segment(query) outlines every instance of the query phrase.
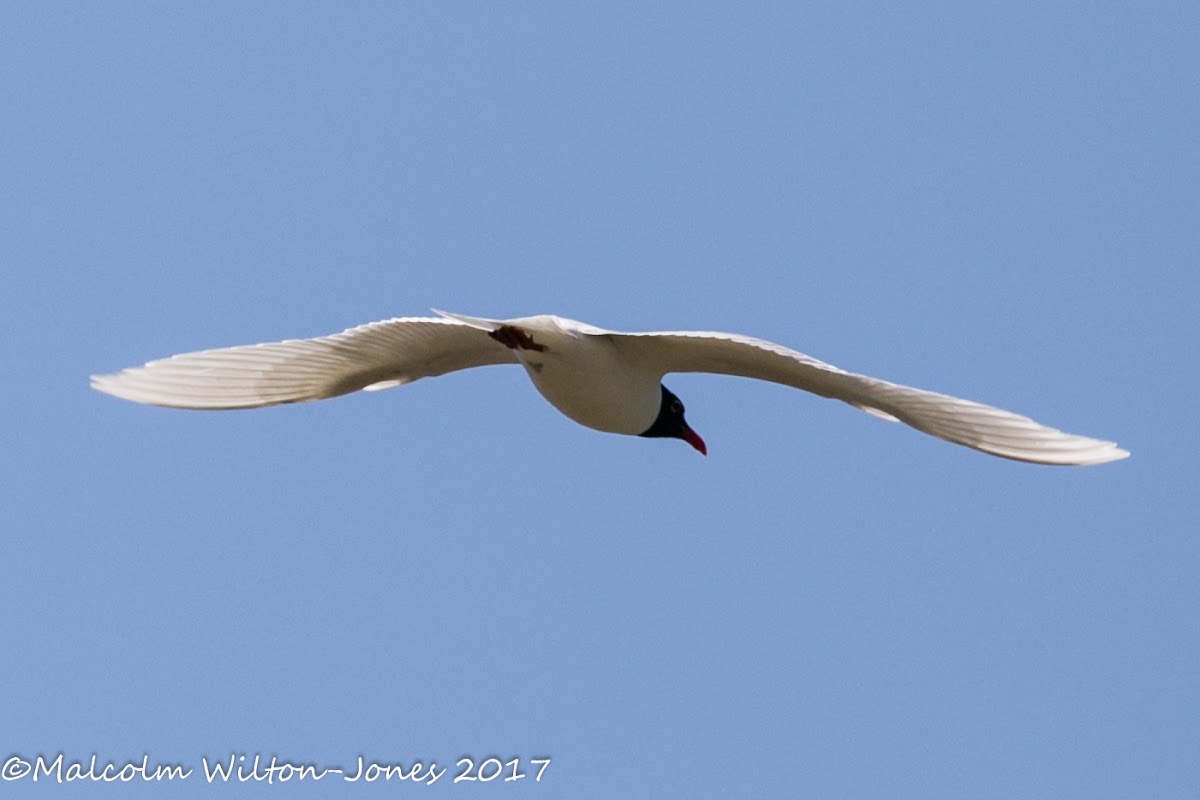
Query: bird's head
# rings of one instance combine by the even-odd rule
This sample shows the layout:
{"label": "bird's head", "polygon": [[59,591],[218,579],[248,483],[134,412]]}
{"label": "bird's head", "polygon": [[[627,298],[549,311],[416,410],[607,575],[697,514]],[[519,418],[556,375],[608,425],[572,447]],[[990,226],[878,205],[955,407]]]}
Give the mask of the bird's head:
{"label": "bird's head", "polygon": [[661,404],[659,413],[653,424],[644,432],[640,436],[652,438],[664,437],[682,439],[699,451],[703,456],[707,454],[706,445],[699,435],[689,427],[684,418],[684,406],[677,396],[664,386],[661,386]]}

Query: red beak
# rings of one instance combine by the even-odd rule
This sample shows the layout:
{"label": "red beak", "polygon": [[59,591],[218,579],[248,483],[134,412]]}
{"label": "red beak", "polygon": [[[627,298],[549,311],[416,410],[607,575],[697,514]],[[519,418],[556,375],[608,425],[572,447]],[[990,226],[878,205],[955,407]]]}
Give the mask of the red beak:
{"label": "red beak", "polygon": [[684,440],[692,446],[703,455],[707,455],[706,445],[700,436],[690,428],[685,426],[682,432]]}

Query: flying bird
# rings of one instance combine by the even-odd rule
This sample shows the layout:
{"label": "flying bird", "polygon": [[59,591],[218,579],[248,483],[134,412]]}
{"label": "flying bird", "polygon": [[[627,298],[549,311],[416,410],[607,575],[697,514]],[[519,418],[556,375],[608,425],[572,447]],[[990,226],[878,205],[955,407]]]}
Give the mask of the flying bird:
{"label": "flying bird", "polygon": [[405,317],[367,324],[327,336],[185,353],[112,374],[91,376],[92,388],[133,402],[189,409],[239,409],[330,398],[360,390],[375,391],[467,368],[506,363],[522,365],[539,393],[565,416],[589,428],[609,433],[682,439],[704,455],[707,445],[685,420],[683,402],[660,382],[667,372],[709,372],[771,381],[848,403],[876,417],[905,424],[930,435],[1000,457],[1050,465],[1090,465],[1119,460],[1130,455],[1114,443],[1061,432],[1019,415],[986,405],[848,372],[777,344],[738,334],[699,331],[622,333],[551,315],[497,321],[435,311],[439,317]]}

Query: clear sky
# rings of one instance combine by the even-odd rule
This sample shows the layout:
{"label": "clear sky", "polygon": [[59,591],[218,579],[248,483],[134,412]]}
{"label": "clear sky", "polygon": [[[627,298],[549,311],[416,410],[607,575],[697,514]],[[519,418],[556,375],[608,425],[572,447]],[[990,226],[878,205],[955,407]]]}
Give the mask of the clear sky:
{"label": "clear sky", "polygon": [[[1200,788],[1200,563],[1196,411],[1200,228],[1200,5],[1156,3],[521,3],[4,3],[0,8],[0,251],[6,422],[0,471],[3,542],[0,756],[125,763],[180,764],[195,771],[171,796],[214,797],[200,762],[243,754],[354,772],[358,761],[451,768],[428,789],[320,781],[242,787],[252,797],[393,796],[987,798],[1192,798]],[[379,393],[256,411],[203,414],[138,406],[91,392],[87,377],[181,351],[320,334],[434,307],[493,318],[552,312],[618,330],[709,329],[755,334],[855,371],[1007,407],[1059,428],[1121,442],[1132,459],[1091,469],[1046,468],[990,458],[785,387],[699,374],[667,379],[710,448],[706,459],[681,442],[607,436],[576,426],[543,402],[518,368],[485,368]],[[7,797],[165,796],[168,786],[35,785],[27,778],[0,785]],[[461,758],[521,760],[522,781],[451,784]],[[539,784],[530,759],[551,758]]]}

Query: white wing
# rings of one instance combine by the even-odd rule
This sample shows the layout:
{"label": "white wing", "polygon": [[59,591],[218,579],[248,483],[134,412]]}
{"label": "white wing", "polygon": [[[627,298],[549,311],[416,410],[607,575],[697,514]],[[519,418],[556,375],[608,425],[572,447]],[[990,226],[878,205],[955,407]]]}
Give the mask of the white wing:
{"label": "white wing", "polygon": [[234,347],[182,354],[109,375],[91,376],[91,387],[108,394],[140,403],[194,409],[230,409],[255,407],[328,398],[363,389],[386,388],[471,367],[517,362],[511,351],[478,330],[451,320],[436,318],[399,318],[365,325],[324,337]]}
{"label": "white wing", "polygon": [[658,333],[611,333],[614,342],[647,368],[668,372],[707,372],[748,377],[783,384],[848,403],[883,419],[901,422],[936,437],[1005,458],[1052,465],[1099,464],[1128,457],[1129,453],[1114,443],[1065,433],[1042,425],[1026,417],[982,404],[850,373],[790,349],[766,341],[733,334],[709,332],[662,332]]}

